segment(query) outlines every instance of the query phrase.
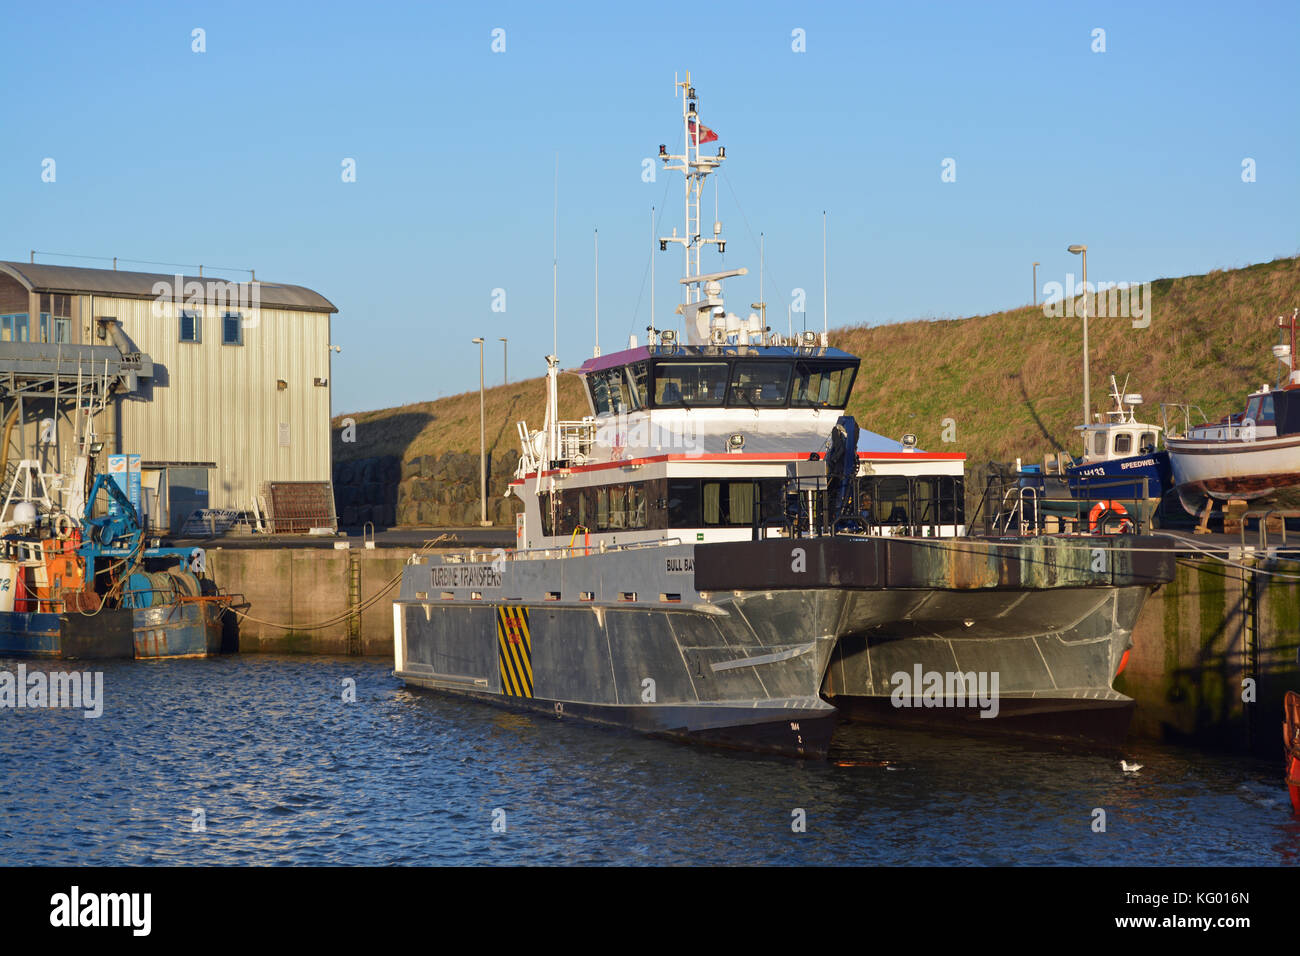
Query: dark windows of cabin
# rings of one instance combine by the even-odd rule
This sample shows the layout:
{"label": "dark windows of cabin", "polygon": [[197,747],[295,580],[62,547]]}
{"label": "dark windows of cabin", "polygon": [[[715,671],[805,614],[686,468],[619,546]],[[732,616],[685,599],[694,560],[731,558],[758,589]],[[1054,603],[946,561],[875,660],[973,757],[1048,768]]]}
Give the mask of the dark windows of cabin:
{"label": "dark windows of cabin", "polygon": [[794,384],[789,403],[796,407],[828,407],[841,408],[846,405],[856,369],[852,366],[796,362]]}
{"label": "dark windows of cabin", "polygon": [[1128,432],[1121,432],[1115,434],[1114,451],[1116,455],[1127,455],[1131,453],[1132,449],[1132,434]]}
{"label": "dark windows of cabin", "polygon": [[736,362],[732,371],[728,404],[733,407],[748,405],[754,407],[781,407],[785,405],[791,376],[791,366],[784,362]]}
{"label": "dark windows of cabin", "polygon": [[668,526],[674,528],[689,528],[701,526],[700,479],[667,479],[667,498]]}
{"label": "dark windows of cabin", "polygon": [[728,376],[728,362],[704,362],[696,363],[674,362],[655,362],[654,378],[655,382],[654,401],[656,407],[714,407],[723,405],[727,390]]}
{"label": "dark windows of cabin", "polygon": [[[767,526],[782,522],[794,505],[787,494],[787,481],[783,478],[673,478],[572,489],[541,495],[542,534],[568,536],[576,531],[605,532]],[[937,535],[941,528],[964,524],[964,480],[961,476],[933,475],[925,476],[866,476],[858,479],[860,518],[869,529],[887,527],[918,535]]]}
{"label": "dark windows of cabin", "polygon": [[540,501],[543,534],[569,535],[580,529],[592,532],[643,530],[659,526],[652,520],[648,485],[659,485],[663,482],[639,482],[595,487],[567,489],[560,492],[543,494]]}
{"label": "dark windows of cabin", "polygon": [[656,480],[571,489],[541,495],[540,503],[543,535],[570,535],[581,528],[591,532],[685,529],[712,527],[749,527],[778,519],[785,511],[785,478],[731,479],[656,479]]}
{"label": "dark windows of cabin", "polygon": [[714,480],[706,479],[701,482],[701,516],[703,527],[748,527],[765,524],[769,519],[782,517],[785,510],[785,479],[772,479]]}
{"label": "dark windows of cabin", "polygon": [[620,414],[643,408],[646,402],[648,370],[645,361],[625,367],[612,368],[586,374],[587,385],[595,414]]}
{"label": "dark windows of cabin", "polygon": [[646,407],[648,403],[649,385],[649,363],[644,361],[631,364],[624,369],[627,379],[631,386],[633,399],[637,408]]}
{"label": "dark windows of cabin", "polygon": [[637,362],[624,366],[585,373],[586,385],[596,415],[613,414],[651,407],[691,409],[697,407],[770,408],[845,408],[858,366],[843,361],[783,360],[729,360],[724,357],[710,360]]}

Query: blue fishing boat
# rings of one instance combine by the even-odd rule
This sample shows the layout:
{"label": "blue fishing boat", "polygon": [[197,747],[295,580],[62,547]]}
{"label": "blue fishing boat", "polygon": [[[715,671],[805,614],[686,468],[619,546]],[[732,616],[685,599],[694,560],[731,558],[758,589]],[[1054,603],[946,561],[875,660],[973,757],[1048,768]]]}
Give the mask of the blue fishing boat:
{"label": "blue fishing boat", "polygon": [[1043,466],[1021,466],[1020,487],[1034,489],[1043,497],[1050,499],[1068,498],[1077,500],[1092,499],[1105,506],[1110,500],[1159,502],[1173,487],[1173,476],[1168,451],[1161,447],[1162,426],[1138,422],[1135,407],[1142,403],[1142,396],[1120,388],[1112,374],[1110,378],[1113,408],[1093,421],[1076,427],[1082,438],[1083,454],[1077,458],[1065,453],[1047,457]]}

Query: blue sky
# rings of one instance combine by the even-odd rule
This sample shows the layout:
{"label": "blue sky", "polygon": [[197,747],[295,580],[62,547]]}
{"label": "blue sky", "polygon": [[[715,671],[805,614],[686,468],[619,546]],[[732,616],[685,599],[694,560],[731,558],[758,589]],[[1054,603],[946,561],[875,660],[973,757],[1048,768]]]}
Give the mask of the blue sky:
{"label": "blue sky", "polygon": [[[1036,259],[1040,286],[1078,268],[1066,245],[1088,243],[1090,280],[1135,281],[1231,267],[1300,253],[1300,110],[1296,98],[1300,4],[823,4],[714,2],[683,30],[682,8],[659,4],[130,4],[74,9],[11,5],[6,13],[5,96],[0,174],[0,258],[26,260],[29,251],[256,268],[260,278],[308,285],[335,302],[334,410],[341,412],[419,401],[477,387],[475,334],[488,337],[487,382],[501,381],[501,336],[509,337],[511,378],[538,375],[551,348],[553,175],[559,160],[559,352],[566,367],[588,358],[593,342],[592,229],[600,228],[601,347],[614,352],[648,324],[649,207],[658,206],[662,235],[682,225],[681,180],[668,173],[643,183],[641,160],[681,139],[673,72],[691,70],[704,120],[728,150],[718,197],[728,252],[704,251],[706,268],[750,267],[750,276],[729,283],[731,309],[746,314],[758,294],[758,232],[766,234],[769,317],[781,329],[792,289],[806,289],[809,326],[821,325],[821,210],[829,214],[830,326],[983,313],[1027,303]],[[670,320],[683,258],[675,247],[656,257],[659,326]],[[41,182],[44,158],[56,159],[56,182]],[[341,181],[343,159],[356,159],[356,182]],[[956,160],[956,182],[940,181],[944,159]],[[38,261],[96,266],[93,260],[43,256]],[[491,311],[495,288],[506,289],[506,312]],[[192,52],[193,29],[205,30],[206,53]],[[505,30],[505,52],[491,51],[493,29]],[[1105,30],[1105,53],[1092,52],[1094,28]],[[1245,158],[1255,160],[1256,182],[1241,181]],[[805,31],[806,52],[792,51],[792,30]]]}

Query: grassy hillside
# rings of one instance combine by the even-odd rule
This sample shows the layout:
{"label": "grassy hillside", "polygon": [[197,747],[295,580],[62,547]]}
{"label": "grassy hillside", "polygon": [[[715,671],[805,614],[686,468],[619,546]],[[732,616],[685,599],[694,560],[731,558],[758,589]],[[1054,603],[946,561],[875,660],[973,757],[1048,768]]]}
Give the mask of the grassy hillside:
{"label": "grassy hillside", "polygon": [[[862,364],[849,409],[863,427],[895,438],[912,431],[924,449],[966,452],[972,462],[1021,458],[1031,462],[1054,450],[1080,451],[1073,429],[1081,417],[1081,324],[1077,318],[1046,318],[1041,308],[1028,308],[959,320],[910,322],[833,330],[831,344],[862,357]],[[1273,319],[1300,304],[1300,258],[1286,258],[1235,270],[1154,281],[1150,327],[1135,330],[1129,318],[1090,318],[1092,410],[1106,411],[1109,372],[1145,396],[1142,418],[1159,423],[1159,403],[1185,401],[1200,405],[1212,419],[1238,407],[1248,387],[1275,381],[1277,366],[1268,349],[1278,338]],[[336,461],[391,455],[404,459],[453,451],[478,451],[479,397],[476,391],[429,402],[340,416],[334,420]],[[515,422],[525,418],[533,429],[541,426],[544,413],[545,379],[538,378],[486,391],[487,442],[490,451],[504,452],[518,447]],[[561,375],[561,416],[575,419],[588,412],[576,375]],[[340,419],[356,421],[355,443],[340,441]],[[956,422],[956,442],[946,445],[941,439],[945,417]]]}

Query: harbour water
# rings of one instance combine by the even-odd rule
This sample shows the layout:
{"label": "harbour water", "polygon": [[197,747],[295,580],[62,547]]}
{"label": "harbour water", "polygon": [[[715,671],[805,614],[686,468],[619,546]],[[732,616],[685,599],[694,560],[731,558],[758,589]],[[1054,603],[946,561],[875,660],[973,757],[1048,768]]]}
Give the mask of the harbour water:
{"label": "harbour water", "polygon": [[[387,660],[247,655],[195,661],[25,664],[30,670],[103,671],[103,715],[89,720],[75,709],[0,709],[0,863],[49,865],[324,864],[352,865],[477,864],[1295,865],[1300,859],[1300,822],[1291,817],[1278,762],[1131,741],[1126,756],[1144,766],[1136,776],[1123,774],[1116,759],[957,736],[857,727],[839,728],[830,761],[804,761],[710,750],[552,718],[520,715],[450,697],[404,690]],[[1105,811],[1105,832],[1094,832],[1097,808]],[[18,661],[0,660],[0,672],[17,673]]]}

